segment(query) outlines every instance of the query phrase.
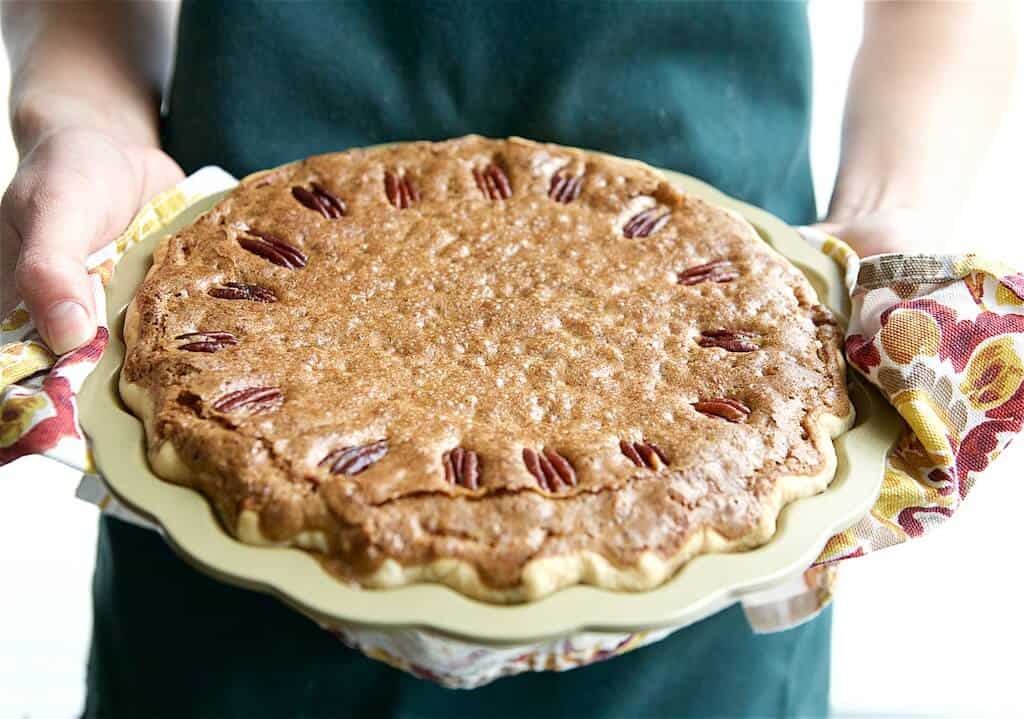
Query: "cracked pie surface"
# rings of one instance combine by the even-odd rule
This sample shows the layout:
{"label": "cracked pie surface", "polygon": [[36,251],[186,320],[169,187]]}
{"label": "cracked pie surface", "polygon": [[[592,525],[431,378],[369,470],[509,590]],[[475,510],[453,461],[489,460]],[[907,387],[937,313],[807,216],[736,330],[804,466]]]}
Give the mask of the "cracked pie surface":
{"label": "cracked pie surface", "polygon": [[832,439],[851,419],[838,328],[804,277],[737,215],[677,189],[658,172],[639,163],[552,145],[471,136],[442,143],[411,143],[318,156],[252,176],[189,228],[163,240],[126,316],[121,397],[145,423],[150,463],[158,476],[202,491],[232,533],[245,542],[291,545],[308,550],[337,578],[371,588],[437,581],[485,602],[526,602],[577,582],[624,590],[656,588],[696,554],[750,548],[769,540],[785,503],[823,490],[835,473]]}

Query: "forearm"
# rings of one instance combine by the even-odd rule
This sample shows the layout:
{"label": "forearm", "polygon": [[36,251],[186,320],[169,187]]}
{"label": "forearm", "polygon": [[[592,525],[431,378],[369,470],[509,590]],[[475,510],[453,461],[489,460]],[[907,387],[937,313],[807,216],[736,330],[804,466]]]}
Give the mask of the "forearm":
{"label": "forearm", "polygon": [[2,28],[11,66],[10,112],[12,130],[20,151],[25,154],[46,134],[70,126],[86,127],[103,131],[124,142],[157,146],[160,87],[170,60],[171,34],[169,4],[152,2],[120,3],[93,0],[88,2],[4,2]]}
{"label": "forearm", "polygon": [[851,75],[844,121],[841,163],[827,219],[838,224],[872,212],[911,208],[924,211],[941,224],[953,218],[966,196],[1007,102],[1013,66],[1014,44],[1010,4],[992,0],[973,2],[882,2],[866,4],[864,38]]}

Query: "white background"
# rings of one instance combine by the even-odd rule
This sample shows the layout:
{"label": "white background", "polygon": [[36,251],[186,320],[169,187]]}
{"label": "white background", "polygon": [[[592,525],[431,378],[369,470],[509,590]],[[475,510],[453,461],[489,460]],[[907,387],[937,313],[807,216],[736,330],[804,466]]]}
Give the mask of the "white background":
{"label": "white background", "polygon": [[[965,506],[943,527],[929,537],[845,565],[836,601],[832,701],[840,716],[1024,716],[1024,703],[1019,694],[1024,628],[1020,603],[1024,578],[1017,546],[1024,522],[1024,440],[1004,454],[974,490]],[[32,457],[0,470],[0,717],[70,717],[79,711],[83,696],[83,674],[90,628],[89,589],[95,538],[96,509],[72,498],[76,473]],[[846,79],[860,34],[860,3],[847,0],[813,0],[811,7],[815,60],[815,126],[812,145],[819,204],[824,206],[837,162],[839,125]],[[964,244],[1024,265],[1024,234],[1017,223],[1024,187],[1017,174],[1024,158],[1021,72],[1017,72],[1014,106],[1004,122],[976,194],[969,203],[962,234]],[[17,162],[6,125],[0,122],[0,186],[5,185]],[[0,62],[0,95],[6,95],[7,66]],[[1024,37],[1024,13],[1017,13],[1018,36]]]}

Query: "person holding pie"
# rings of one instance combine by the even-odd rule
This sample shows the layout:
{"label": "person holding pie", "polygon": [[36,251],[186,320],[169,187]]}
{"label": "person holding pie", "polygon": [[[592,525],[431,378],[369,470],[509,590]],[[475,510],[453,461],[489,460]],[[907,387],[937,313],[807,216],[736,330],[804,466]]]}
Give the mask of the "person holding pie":
{"label": "person holding pie", "polygon": [[[218,165],[239,177],[313,154],[396,141],[439,140],[470,134],[499,138],[517,136],[624,156],[695,176],[794,225],[818,222],[810,171],[810,48],[806,6],[797,2],[719,3],[540,1],[528,4],[433,0],[280,3],[237,0],[211,3],[183,0],[175,27],[165,4],[5,2],[2,28],[12,67],[11,119],[21,162],[0,206],[0,280],[4,314],[23,298],[53,351],[64,353],[92,339],[97,323],[83,260],[118,234],[147,199],[204,165]],[[466,693],[447,690],[368,659],[270,597],[221,584],[189,568],[154,534],[106,516],[101,521],[93,592],[94,624],[85,717],[457,717],[825,716],[828,711],[830,612],[785,633],[757,636],[735,606],[642,649],[579,670],[518,675]],[[840,171],[822,226],[863,255],[914,248],[951,225],[1006,101],[1013,41],[1003,2],[923,3],[865,3],[864,39],[849,83]],[[328,219],[343,214],[343,198],[331,189],[303,184],[294,201]],[[250,234],[246,250],[296,265],[306,260],[264,236]],[[414,206],[422,189],[396,175],[385,181],[388,201],[396,208]],[[381,447],[330,455],[341,473],[364,465]],[[502,177],[484,166],[476,184],[491,200],[506,195]],[[558,459],[542,453],[532,457],[540,476],[570,481]],[[643,216],[624,230],[640,237],[656,232],[657,216]],[[266,302],[267,291],[224,285],[222,294]],[[652,447],[631,445],[622,453],[656,465],[660,460]],[[576,197],[580,189],[566,179],[551,191],[560,200]],[[743,419],[743,409],[723,403],[711,408],[721,418]],[[217,348],[231,340],[205,334],[182,341]],[[748,337],[707,336],[712,346],[741,345]],[[460,457],[452,476],[465,483],[475,476]]]}

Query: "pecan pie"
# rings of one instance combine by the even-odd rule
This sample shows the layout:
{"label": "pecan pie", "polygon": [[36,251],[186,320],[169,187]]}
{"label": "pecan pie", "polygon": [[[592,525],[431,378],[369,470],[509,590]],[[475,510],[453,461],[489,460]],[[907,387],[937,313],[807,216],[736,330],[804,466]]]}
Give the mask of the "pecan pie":
{"label": "pecan pie", "polygon": [[234,536],[246,542],[291,545],[313,552],[332,575],[370,588],[439,581],[475,598],[497,602],[529,601],[576,582],[629,591],[656,588],[696,554],[754,547],[769,540],[785,503],[824,490],[836,470],[832,442],[851,417],[837,327],[801,273],[763,242],[743,218],[679,190],[657,171],[636,162],[518,139],[499,141],[472,136],[441,143],[412,143],[318,156],[255,175],[188,228],[162,241],[126,317],[121,396],[146,426],[150,462],[158,475],[204,492]]}

